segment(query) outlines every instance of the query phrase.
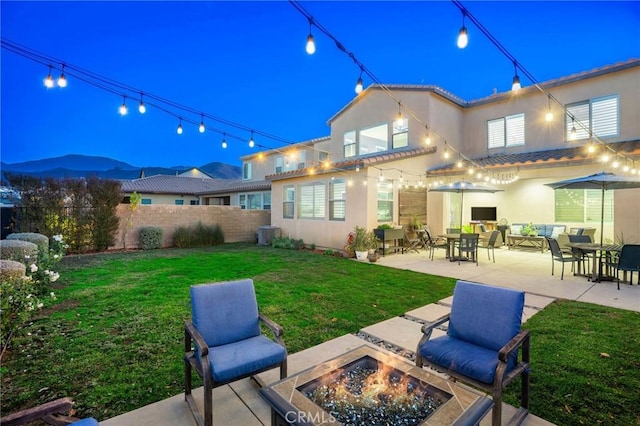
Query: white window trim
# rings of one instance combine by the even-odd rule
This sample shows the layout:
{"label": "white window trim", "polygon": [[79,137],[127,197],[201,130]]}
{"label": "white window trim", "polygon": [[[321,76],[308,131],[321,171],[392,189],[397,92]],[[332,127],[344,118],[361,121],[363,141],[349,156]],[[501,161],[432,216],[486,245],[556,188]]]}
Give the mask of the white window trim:
{"label": "white window trim", "polygon": [[[620,101],[618,93],[589,99],[565,105],[566,112],[565,117],[565,140],[569,142],[588,139],[593,135],[599,137],[618,137],[620,134]],[[597,112],[594,120],[594,106],[597,108],[608,102],[612,104]],[[576,138],[572,139],[569,134],[574,126],[576,130]],[[612,129],[607,131],[607,128]]]}
{"label": "white window trim", "polygon": [[487,147],[491,149],[517,146],[521,146],[525,144],[525,113],[521,113],[489,120],[487,122]]}

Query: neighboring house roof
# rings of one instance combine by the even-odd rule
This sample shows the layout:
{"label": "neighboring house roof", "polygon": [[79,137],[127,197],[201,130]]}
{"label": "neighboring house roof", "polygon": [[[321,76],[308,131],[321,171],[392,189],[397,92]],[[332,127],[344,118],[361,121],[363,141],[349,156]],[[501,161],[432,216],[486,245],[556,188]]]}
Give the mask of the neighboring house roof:
{"label": "neighboring house roof", "polygon": [[236,192],[256,190],[268,190],[270,187],[270,183],[265,181],[243,181],[240,179],[227,179],[197,178],[182,176],[157,175],[138,179],[122,181],[122,190],[126,193],[131,193],[133,192],[151,194],[184,194],[195,195]]}
{"label": "neighboring house roof", "polygon": [[312,174],[311,169],[314,169],[313,174],[319,174],[334,173],[338,170],[351,170],[357,167],[374,166],[372,165],[423,155],[432,154],[436,152],[436,147],[432,146],[401,150],[397,150],[390,152],[385,152],[350,158],[343,161],[332,163],[330,168],[318,167],[307,167],[300,169],[283,172],[266,176],[266,179],[270,181],[288,179]]}
{"label": "neighboring house roof", "polygon": [[[390,84],[381,85],[379,84],[372,84],[332,116],[327,122],[328,125],[344,112],[363,99],[374,90],[383,90],[388,89],[394,91],[406,90],[411,91],[420,91],[431,92],[440,96],[452,102],[461,107],[473,107],[501,100],[512,97],[512,91],[508,91],[495,94],[475,100],[467,101],[438,86],[430,85]],[[640,66],[640,58],[632,58],[632,59],[614,64],[605,66],[544,82],[538,84],[539,87],[547,90],[557,86],[567,84],[613,72]],[[535,85],[523,87],[521,90],[521,95],[529,92],[538,90]]]}
{"label": "neighboring house roof", "polygon": [[292,144],[287,145],[283,147],[271,149],[266,151],[262,151],[258,153],[255,153],[241,157],[239,158],[243,161],[250,160],[261,155],[271,156],[269,155],[280,153],[284,154],[285,150],[307,146],[311,146],[315,144],[321,142],[328,141],[332,138],[329,136],[323,136],[321,137],[315,138]]}
{"label": "neighboring house roof", "polygon": [[[589,154],[585,146],[574,147],[514,154],[503,154],[475,159],[471,160],[479,166],[488,169],[498,169],[518,167],[535,167],[542,166],[546,167],[555,166],[563,166],[569,164],[578,164],[588,162],[592,162],[594,154]],[[640,155],[640,140],[608,144],[608,146],[617,152],[629,156]],[[426,171],[430,175],[438,175],[460,170],[454,163],[436,167]]]}

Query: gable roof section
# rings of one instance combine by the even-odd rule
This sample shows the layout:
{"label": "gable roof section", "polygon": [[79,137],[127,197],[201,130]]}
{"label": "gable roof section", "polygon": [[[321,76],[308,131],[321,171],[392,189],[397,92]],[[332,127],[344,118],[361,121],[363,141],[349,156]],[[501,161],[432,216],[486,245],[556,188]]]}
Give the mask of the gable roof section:
{"label": "gable roof section", "polygon": [[[586,146],[578,146],[551,150],[512,154],[504,154],[493,156],[480,158],[471,160],[476,164],[489,170],[496,170],[517,167],[528,167],[532,168],[543,167],[549,167],[581,164],[589,162],[593,162],[594,154],[586,153]],[[608,146],[612,148],[617,152],[630,156],[640,155],[640,140],[636,140],[610,144]],[[458,167],[454,164],[443,165],[426,171],[430,175],[439,175],[459,171]]]}
{"label": "gable roof section", "polygon": [[[388,85],[373,84],[368,87],[359,95],[354,98],[330,118],[327,122],[328,125],[344,112],[363,99],[374,90],[383,90],[386,88],[393,91],[398,91],[402,90],[431,92],[448,100],[463,108],[473,107],[493,102],[499,101],[512,96],[511,91],[503,92],[474,100],[467,101],[438,86],[432,85],[386,84]],[[606,74],[640,66],[640,58],[633,58],[626,61],[589,70],[562,77],[537,84],[543,89],[547,89]],[[520,94],[525,94],[539,90],[534,85],[522,87]]]}
{"label": "gable roof section", "polygon": [[135,191],[139,193],[152,194],[170,194],[195,195],[249,191],[266,190],[270,190],[270,183],[266,181],[244,181],[241,179],[225,179],[195,178],[182,176],[160,175],[149,176],[138,179],[122,181],[122,190],[126,193],[131,193]]}
{"label": "gable roof section", "polygon": [[319,174],[334,173],[338,171],[352,170],[358,167],[362,167],[419,156],[432,154],[436,152],[436,146],[430,147],[423,147],[412,149],[399,150],[356,157],[343,161],[333,163],[330,168],[316,167],[318,168],[309,167],[265,176],[268,181],[282,180],[311,175],[311,169],[316,169],[313,174]]}

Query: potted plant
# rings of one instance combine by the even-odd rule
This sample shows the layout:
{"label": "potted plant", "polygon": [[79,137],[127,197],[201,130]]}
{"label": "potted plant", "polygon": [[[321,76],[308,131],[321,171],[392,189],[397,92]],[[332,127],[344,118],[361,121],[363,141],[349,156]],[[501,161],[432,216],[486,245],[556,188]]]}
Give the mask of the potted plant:
{"label": "potted plant", "polygon": [[355,252],[357,260],[366,260],[370,249],[378,249],[378,240],[371,231],[367,231],[365,227],[356,226],[353,232],[354,236],[347,245],[348,249]]}
{"label": "potted plant", "polygon": [[418,215],[413,215],[412,221],[411,224],[414,230],[418,230],[423,228],[423,224],[422,223],[418,217]]}

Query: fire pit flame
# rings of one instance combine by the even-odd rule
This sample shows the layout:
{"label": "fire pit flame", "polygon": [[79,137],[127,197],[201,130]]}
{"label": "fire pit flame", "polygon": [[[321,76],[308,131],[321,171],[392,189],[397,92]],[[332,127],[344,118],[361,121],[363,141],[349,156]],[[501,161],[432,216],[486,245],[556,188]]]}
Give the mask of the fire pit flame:
{"label": "fire pit flame", "polygon": [[357,361],[303,386],[299,390],[306,396],[345,425],[418,425],[446,401],[447,397],[441,393],[435,392],[428,385],[385,364],[367,356]]}

